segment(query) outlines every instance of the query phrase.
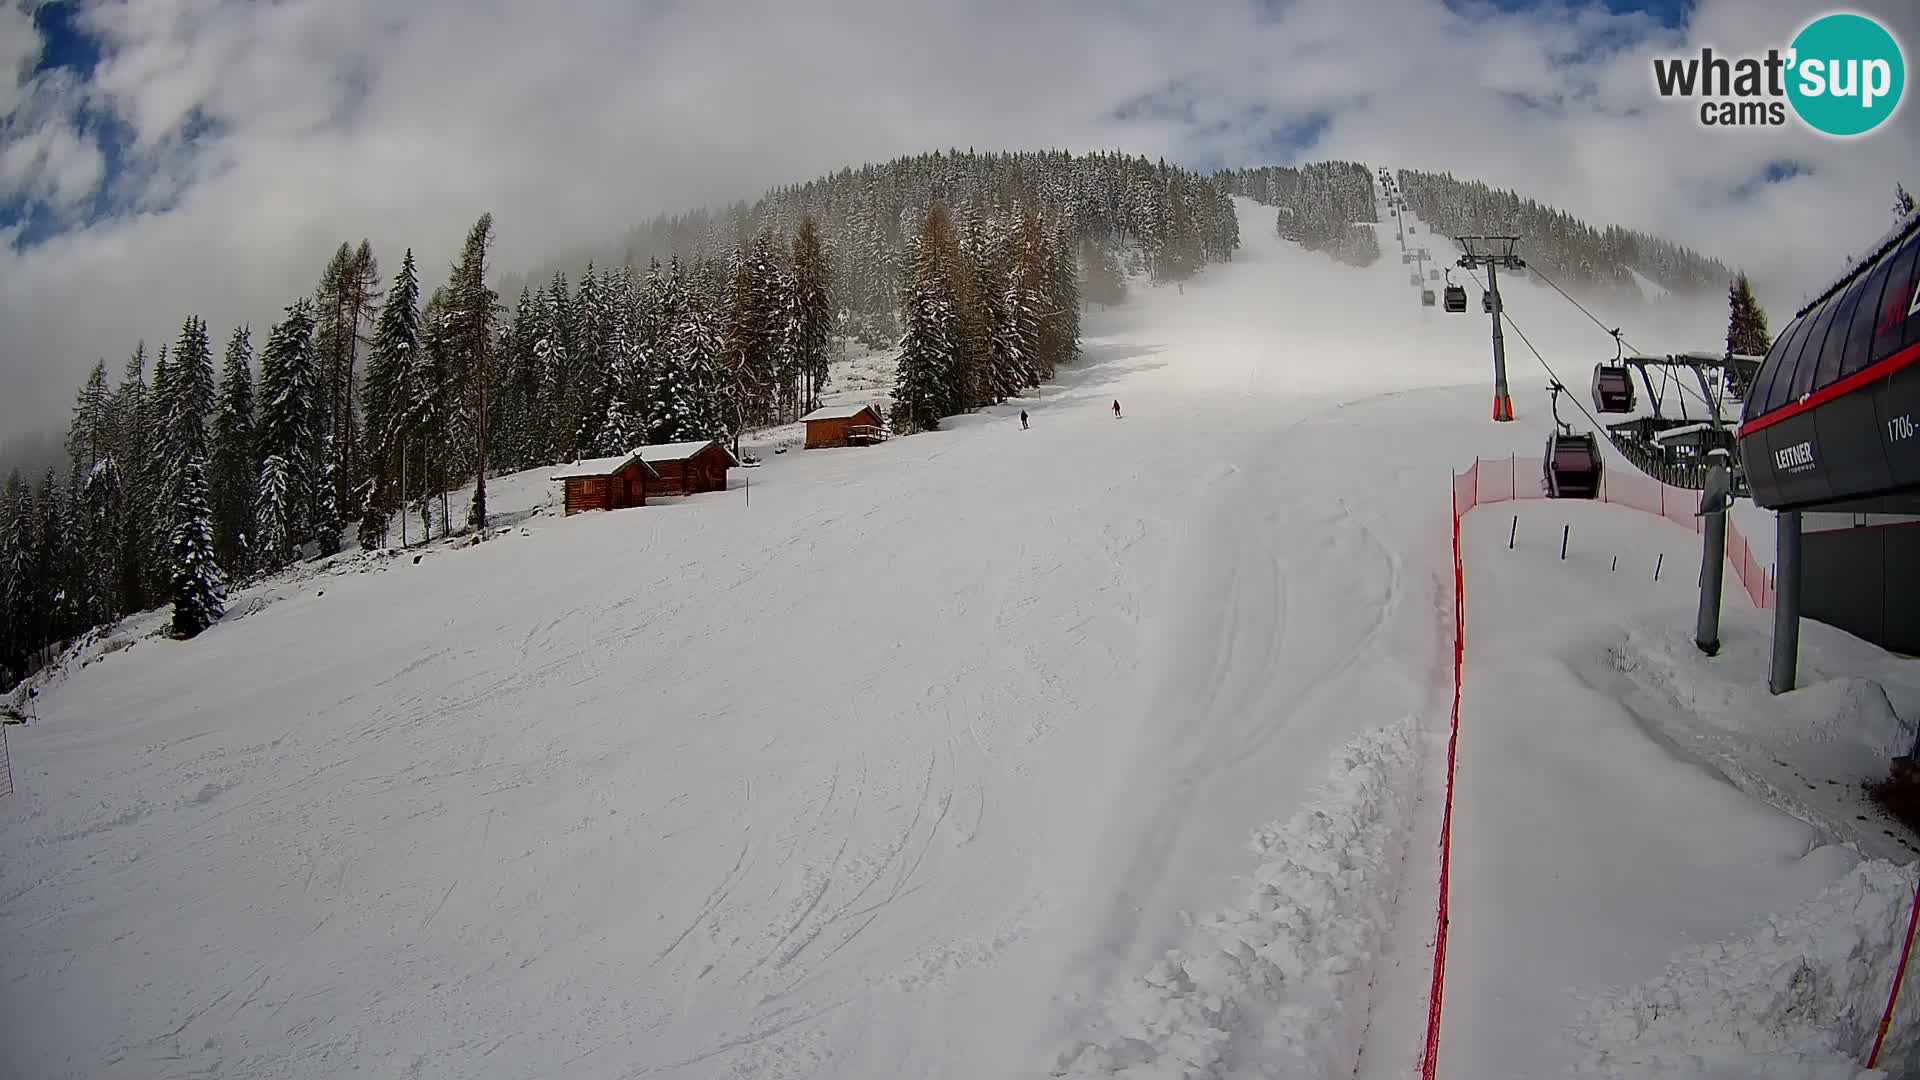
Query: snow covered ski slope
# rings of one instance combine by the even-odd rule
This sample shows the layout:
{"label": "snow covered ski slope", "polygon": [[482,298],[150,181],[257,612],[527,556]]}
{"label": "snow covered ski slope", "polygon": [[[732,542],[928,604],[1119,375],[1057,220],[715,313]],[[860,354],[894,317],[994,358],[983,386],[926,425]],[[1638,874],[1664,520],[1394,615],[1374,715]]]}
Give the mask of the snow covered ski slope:
{"label": "snow covered ski slope", "polygon": [[[771,454],[729,490],[607,514],[531,516],[493,542],[299,582],[185,645],[150,639],[66,675],[11,743],[20,793],[0,804],[0,1031],[10,1068],[33,1077],[661,1077],[1406,1076],[1423,1043],[1451,643],[1448,469],[1477,455],[1536,454],[1546,434],[1544,371],[1510,338],[1517,424],[1491,425],[1485,318],[1421,307],[1385,225],[1381,263],[1357,270],[1279,242],[1269,210],[1242,202],[1244,250],[1178,291],[1137,286],[1125,307],[1088,315],[1084,361],[1039,395],[873,448]],[[1504,285],[1508,310],[1570,381],[1612,346],[1547,289]],[[548,497],[537,475],[500,485],[529,507]],[[1683,347],[1713,347],[1720,314],[1709,309]]]}

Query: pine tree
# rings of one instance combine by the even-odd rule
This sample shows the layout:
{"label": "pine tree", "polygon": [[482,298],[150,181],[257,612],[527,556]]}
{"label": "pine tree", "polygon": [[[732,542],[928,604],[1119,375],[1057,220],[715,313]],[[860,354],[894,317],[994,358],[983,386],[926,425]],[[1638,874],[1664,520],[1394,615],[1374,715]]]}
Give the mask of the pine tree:
{"label": "pine tree", "polygon": [[911,270],[910,292],[906,300],[906,325],[897,367],[894,397],[894,423],[909,431],[936,431],[942,418],[954,411],[951,370],[955,362],[958,327],[952,284],[939,253],[938,233],[951,225],[938,205],[929,214],[926,230],[911,241],[909,251]]}
{"label": "pine tree", "polygon": [[754,264],[746,252],[736,247],[729,269],[722,327],[720,370],[721,390],[719,408],[729,434],[738,432],[748,421],[764,418],[767,390],[772,380],[764,346],[770,326]]}
{"label": "pine tree", "polygon": [[800,411],[807,412],[819,407],[819,399],[828,379],[828,352],[832,330],[833,306],[829,291],[834,271],[814,218],[809,214],[802,218],[793,243],[794,361],[805,381]]}
{"label": "pine tree", "polygon": [[343,510],[338,495],[340,476],[343,467],[331,433],[322,433],[317,460],[321,463],[312,487],[312,534],[317,546],[318,554],[323,557],[339,552],[344,545],[345,524]]}
{"label": "pine tree", "polygon": [[449,490],[456,474],[464,469],[460,434],[465,422],[456,363],[457,349],[449,288],[443,285],[431,292],[421,316],[421,343],[409,381],[414,394],[412,426],[419,436],[422,481],[419,506],[428,539],[432,538],[429,510],[434,499],[439,500],[442,535],[451,533]]}
{"label": "pine tree", "polygon": [[[211,453],[207,422],[215,408],[215,380],[208,333],[204,320],[194,316],[187,319],[174,346],[169,378],[159,392],[163,425],[160,450],[166,473],[163,501],[168,504],[176,503],[181,468],[189,457],[198,457],[204,463]],[[168,531],[171,536],[173,522],[168,521]]]}
{"label": "pine tree", "polygon": [[214,372],[206,325],[197,317],[189,317],[184,323],[164,379],[159,381],[156,396],[162,410],[161,453],[168,548],[169,593],[175,605],[174,626],[180,637],[192,637],[220,614],[220,572],[215,561],[211,497],[207,477],[210,444],[207,422],[214,405]]}
{"label": "pine tree", "polygon": [[112,453],[112,394],[108,384],[105,361],[98,361],[77,395],[73,417],[70,423],[67,448],[71,462],[81,470],[90,470],[101,459]]}
{"label": "pine tree", "polygon": [[297,495],[287,460],[279,454],[268,454],[262,465],[254,514],[258,533],[255,551],[259,567],[266,571],[278,570],[292,560],[294,553],[294,518]]}
{"label": "pine tree", "polygon": [[143,341],[129,358],[112,402],[113,452],[108,458],[110,475],[101,486],[102,492],[111,492],[112,541],[114,550],[110,563],[116,590],[114,613],[121,614],[145,610],[152,595],[150,584],[154,545],[154,494],[145,465],[154,461],[155,424],[150,414],[149,389],[145,378],[146,355]]}
{"label": "pine tree", "polygon": [[569,344],[569,393],[565,404],[570,432],[567,445],[569,459],[582,456],[597,443],[599,428],[604,419],[608,399],[609,363],[604,351],[609,321],[605,285],[595,266],[590,262],[579,279],[570,309]]}
{"label": "pine tree", "polygon": [[572,441],[579,429],[573,410],[573,377],[569,331],[573,322],[568,284],[563,274],[557,273],[537,298],[531,345],[539,371],[540,388],[538,406],[535,411],[540,460],[551,462],[574,460],[577,456]]}
{"label": "pine tree", "polygon": [[664,270],[657,260],[651,262],[640,292],[638,304],[638,347],[642,362],[638,377],[644,382],[645,410],[640,419],[641,435],[640,446],[657,441],[663,412],[660,392],[670,378],[674,363],[675,334],[683,301],[679,267],[675,258],[670,271]]}
{"label": "pine tree", "polygon": [[539,338],[535,331],[537,306],[531,289],[523,286],[503,343],[502,360],[505,369],[501,379],[503,399],[499,412],[500,424],[494,435],[507,469],[526,469],[540,460],[534,437],[536,412],[539,407],[540,367],[534,348]]}
{"label": "pine tree", "polygon": [[1074,362],[1080,356],[1081,314],[1080,288],[1071,231],[1063,224],[1053,227],[1051,258],[1047,261],[1050,309],[1043,321],[1040,370],[1043,379],[1052,379],[1058,366]]}
{"label": "pine tree", "polygon": [[1730,317],[1727,338],[1727,349],[1729,353],[1742,355],[1763,356],[1769,351],[1772,341],[1765,315],[1753,294],[1747,276],[1743,273],[1736,277],[1729,287]]}
{"label": "pine tree", "polygon": [[669,347],[654,394],[656,421],[653,442],[670,442],[727,438],[727,426],[722,410],[722,337],[712,311],[717,306],[705,275],[697,270],[681,282],[681,269],[676,259],[671,267],[667,289],[676,318]]}
{"label": "pine tree", "polygon": [[286,317],[273,327],[262,353],[259,393],[259,443],[263,456],[278,461],[277,525],[281,535],[275,538],[269,569],[285,565],[293,550],[316,537],[325,516],[320,480],[325,466],[325,433],[322,428],[319,375],[313,344],[314,316],[311,302],[303,298],[285,308]]}
{"label": "pine tree", "polygon": [[193,455],[182,464],[178,484],[180,501],[171,538],[174,561],[172,594],[174,605],[172,628],[176,637],[193,638],[223,614],[222,577],[214,556],[212,516],[203,457]]}
{"label": "pine tree", "polygon": [[492,239],[493,219],[489,212],[480,217],[466,238],[460,260],[454,266],[448,289],[448,334],[465,409],[475,428],[472,452],[475,488],[469,513],[469,526],[477,532],[484,532],[487,520],[486,474],[489,457],[489,394],[495,381],[495,349],[501,306],[496,292],[486,284],[487,258]]}
{"label": "pine tree", "polygon": [[318,368],[319,406],[323,430],[335,452],[331,470],[337,478],[334,496],[336,505],[349,497],[349,490],[362,470],[359,421],[356,415],[357,387],[356,365],[366,323],[372,319],[378,291],[378,268],[369,241],[363,239],[356,249],[344,241],[332,257],[315,294],[315,349]]}
{"label": "pine tree", "polygon": [[6,487],[4,503],[0,503],[0,685],[10,686],[25,673],[33,645],[34,628],[38,620],[34,602],[36,588],[35,529],[31,490],[18,468],[11,471]]}
{"label": "pine tree", "polygon": [[52,660],[53,645],[85,627],[76,626],[76,611],[72,589],[76,579],[74,557],[67,531],[69,516],[67,505],[57,484],[54,470],[50,467],[44,474],[35,499],[35,514],[38,531],[35,555],[36,606],[41,619],[35,637],[39,654],[36,667]]}
{"label": "pine tree", "polygon": [[410,247],[381,307],[367,357],[363,400],[369,481],[362,499],[358,540],[363,548],[370,550],[385,545],[392,513],[402,508],[402,472],[405,455],[413,435],[410,380],[420,343],[419,283]]}
{"label": "pine tree", "polygon": [[1893,204],[1894,217],[1903,219],[1915,212],[1916,203],[1912,195],[1908,193],[1903,184],[1897,183],[1895,198]]}
{"label": "pine tree", "polygon": [[638,301],[635,284],[630,269],[625,267],[613,278],[609,291],[609,335],[603,351],[609,365],[605,419],[600,428],[596,452],[608,456],[624,453],[643,444],[645,437],[644,421],[648,396],[643,365],[636,338],[635,308]]}
{"label": "pine tree", "polygon": [[252,514],[259,470],[255,415],[250,328],[243,325],[235,330],[226,348],[213,431],[211,477],[216,561],[237,579],[249,572],[248,551],[254,529]]}
{"label": "pine tree", "polygon": [[989,337],[983,389],[988,402],[999,404],[1031,385],[1038,385],[1029,366],[1036,358],[1035,318],[1040,308],[1023,291],[1024,282],[1017,273],[1016,237],[1004,220],[996,219],[985,223],[974,246],[975,274],[982,285],[989,321]]}

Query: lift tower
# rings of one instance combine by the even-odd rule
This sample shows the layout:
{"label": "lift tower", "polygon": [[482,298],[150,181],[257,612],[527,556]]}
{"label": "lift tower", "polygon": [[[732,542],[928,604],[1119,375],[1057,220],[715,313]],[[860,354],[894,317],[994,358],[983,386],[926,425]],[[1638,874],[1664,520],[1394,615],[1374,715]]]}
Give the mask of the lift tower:
{"label": "lift tower", "polygon": [[1506,372],[1502,326],[1502,305],[1497,284],[1497,269],[1502,268],[1513,270],[1525,269],[1526,262],[1514,253],[1519,236],[1463,236],[1456,238],[1466,251],[1456,264],[1469,270],[1483,268],[1487,271],[1488,291],[1491,299],[1492,339],[1495,384],[1494,388],[1493,419],[1502,422],[1514,419]]}

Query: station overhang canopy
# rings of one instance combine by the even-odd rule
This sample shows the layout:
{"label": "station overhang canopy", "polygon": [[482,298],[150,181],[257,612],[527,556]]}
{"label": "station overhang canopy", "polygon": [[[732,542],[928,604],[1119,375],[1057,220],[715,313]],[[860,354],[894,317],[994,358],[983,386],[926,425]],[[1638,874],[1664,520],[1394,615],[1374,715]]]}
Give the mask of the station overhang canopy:
{"label": "station overhang canopy", "polygon": [[1891,513],[1920,513],[1920,265],[1920,212],[1907,217],[1839,279],[1808,304],[1777,337],[1752,380],[1739,433],[1742,460],[1757,504],[1777,510],[1812,509]]}

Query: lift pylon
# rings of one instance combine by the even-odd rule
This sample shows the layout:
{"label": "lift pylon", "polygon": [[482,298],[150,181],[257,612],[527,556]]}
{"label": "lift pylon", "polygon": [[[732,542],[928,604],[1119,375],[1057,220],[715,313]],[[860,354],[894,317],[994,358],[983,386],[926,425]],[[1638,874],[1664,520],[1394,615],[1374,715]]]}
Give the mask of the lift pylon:
{"label": "lift pylon", "polygon": [[1495,384],[1494,388],[1493,419],[1498,422],[1512,421],[1514,417],[1507,379],[1501,318],[1502,306],[1497,284],[1497,269],[1502,268],[1513,270],[1525,269],[1526,263],[1516,253],[1519,236],[1464,236],[1456,238],[1466,251],[1456,263],[1464,269],[1487,269],[1489,294],[1491,298],[1492,340]]}

